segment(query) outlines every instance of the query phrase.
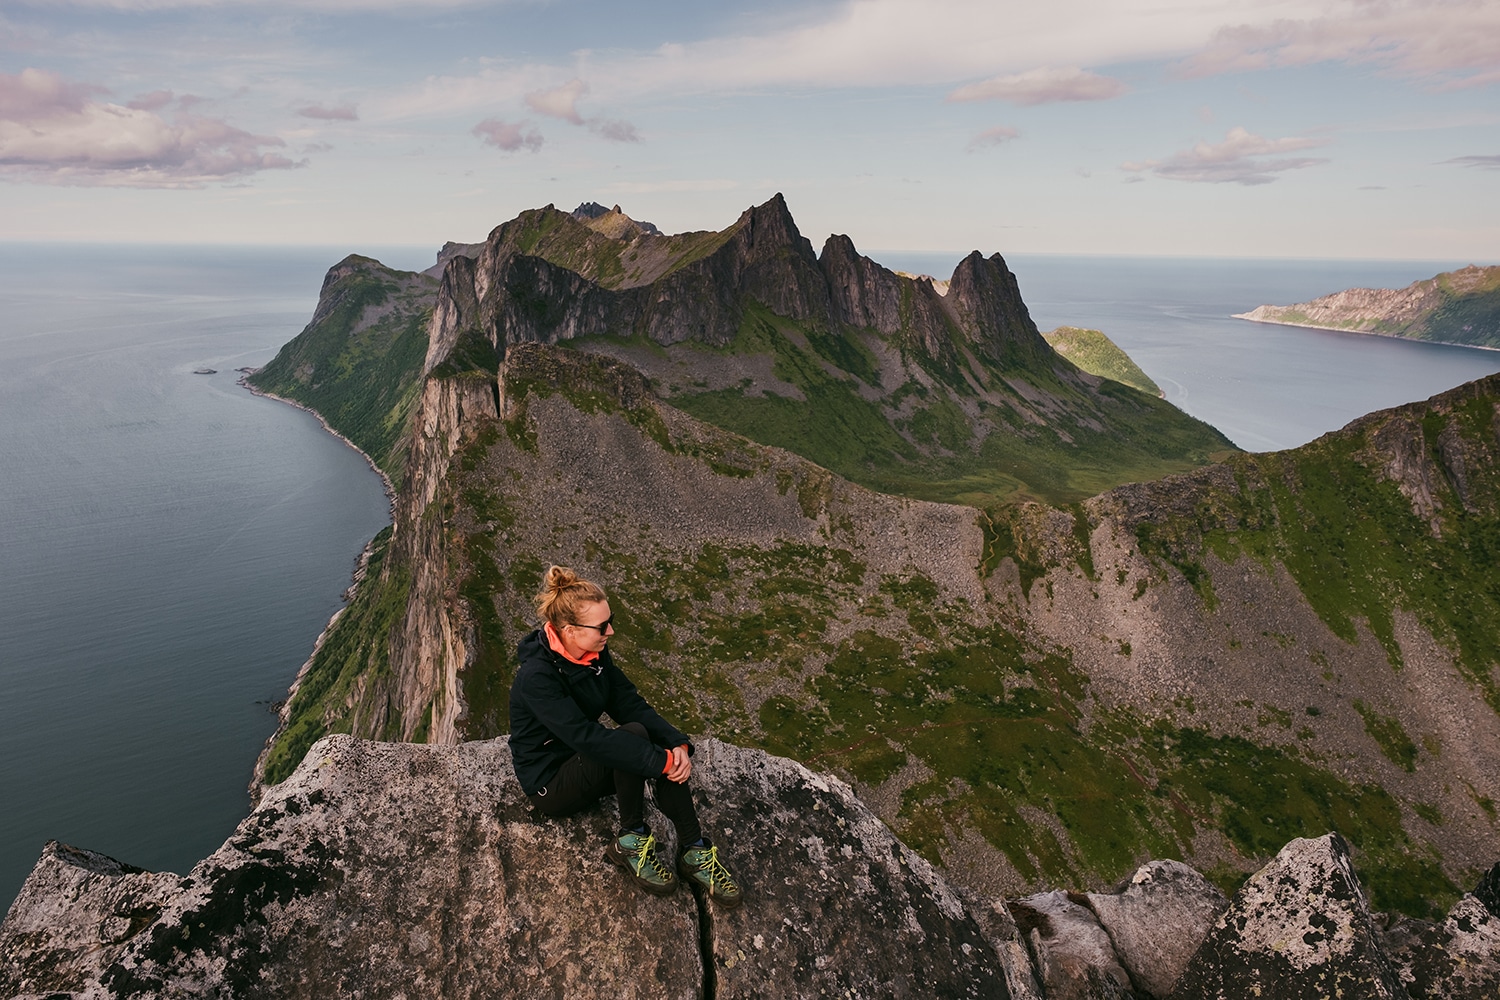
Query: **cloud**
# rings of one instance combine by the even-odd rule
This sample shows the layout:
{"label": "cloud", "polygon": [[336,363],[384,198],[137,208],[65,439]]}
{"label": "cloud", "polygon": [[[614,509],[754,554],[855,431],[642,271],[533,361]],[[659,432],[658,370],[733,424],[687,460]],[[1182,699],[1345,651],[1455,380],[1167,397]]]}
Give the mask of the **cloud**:
{"label": "cloud", "polygon": [[358,116],[356,108],[353,104],[346,104],[330,107],[314,104],[300,108],[296,113],[300,116],[312,119],[342,121],[358,121]]}
{"label": "cloud", "polygon": [[[14,179],[81,185],[181,188],[248,175],[262,170],[294,168],[303,165],[271,150],[285,146],[280,138],[252,134],[218,119],[181,113],[170,123],[148,106],[132,107],[93,100],[103,88],[66,80],[55,73],[29,68],[16,75],[0,74],[0,175]],[[160,95],[144,95],[147,106],[155,102]]]}
{"label": "cloud", "polygon": [[1323,145],[1323,140],[1293,137],[1269,139],[1251,133],[1242,127],[1236,126],[1229,131],[1224,141],[1217,144],[1200,142],[1163,160],[1154,160],[1121,164],[1123,169],[1132,173],[1150,172],[1160,177],[1183,181],[1213,183],[1236,183],[1249,186],[1271,183],[1279,173],[1325,163],[1326,159],[1302,157],[1275,159],[1274,155]]}
{"label": "cloud", "polygon": [[527,122],[512,123],[496,118],[489,118],[475,125],[471,132],[488,144],[507,152],[515,152],[524,148],[536,153],[543,144],[545,138]]}
{"label": "cloud", "polygon": [[531,91],[525,95],[525,104],[538,113],[561,119],[576,125],[584,125],[584,120],[579,114],[576,108],[577,100],[590,89],[588,84],[576,77],[566,83],[551,89]]}
{"label": "cloud", "polygon": [[1017,138],[1020,134],[1016,129],[1006,126],[995,126],[981,132],[972,139],[965,149],[971,153],[987,148],[999,145]]}
{"label": "cloud", "polygon": [[27,67],[17,75],[0,74],[0,119],[19,121],[39,120],[54,115],[80,112],[85,107],[91,95],[106,92],[103,87],[68,81],[56,73]]}
{"label": "cloud", "polygon": [[1441,162],[1448,164],[1454,164],[1481,169],[1500,170],[1500,155],[1466,155]]}
{"label": "cloud", "polygon": [[1181,74],[1190,77],[1333,61],[1377,65],[1397,75],[1423,80],[1442,89],[1500,82],[1500,6],[1486,0],[1338,0],[1306,17],[1280,17],[1262,24],[1240,23],[1221,27],[1203,48],[1180,63]]}
{"label": "cloud", "polygon": [[964,102],[986,100],[1003,100],[1025,106],[1056,102],[1106,100],[1123,95],[1127,89],[1123,82],[1076,68],[1040,68],[1017,74],[1004,75],[959,87],[946,96],[949,102]]}
{"label": "cloud", "polygon": [[136,110],[155,111],[171,103],[175,96],[171,90],[156,90],[139,96],[127,103],[126,107]]}
{"label": "cloud", "polygon": [[634,125],[627,121],[597,118],[587,121],[589,129],[606,140],[618,142],[637,143],[641,141]]}
{"label": "cloud", "polygon": [[[1120,87],[1118,82],[1079,70],[1037,69],[1041,67],[1099,66],[1153,59],[1183,59],[1202,49],[1232,17],[1244,18],[1241,4],[1162,4],[1155,0],[1055,0],[1048,4],[997,3],[992,0],[846,0],[808,7],[803,17],[775,19],[779,26],[758,34],[738,33],[633,51],[617,49],[589,52],[570,68],[543,64],[489,66],[471,75],[431,78],[390,100],[392,111],[413,116],[495,105],[504,100],[557,100],[562,116],[536,103],[532,111],[572,120],[580,112],[566,101],[568,85],[537,91],[535,79],[561,79],[560,73],[587,77],[594,94],[607,93],[612,102],[660,94],[685,95],[734,92],[765,87],[957,86],[967,80],[1019,77],[1043,100],[1045,81],[1062,94],[1071,76],[1075,100],[1087,96],[1088,87]],[[1270,8],[1250,8],[1264,23],[1291,10],[1303,13],[1321,0],[1270,0]]]}

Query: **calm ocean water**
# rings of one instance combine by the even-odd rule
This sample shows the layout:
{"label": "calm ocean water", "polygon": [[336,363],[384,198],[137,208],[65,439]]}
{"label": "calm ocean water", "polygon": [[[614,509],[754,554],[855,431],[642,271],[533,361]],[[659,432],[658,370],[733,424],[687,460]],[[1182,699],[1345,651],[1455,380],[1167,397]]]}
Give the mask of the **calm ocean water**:
{"label": "calm ocean water", "polygon": [[144,867],[184,872],[220,844],[247,812],[250,765],[276,722],[267,705],[283,696],[316,635],[339,605],[357,554],[388,517],[380,481],[357,453],[323,431],[311,415],[237,387],[234,367],[262,365],[308,321],[326,268],[343,255],[333,250],[26,246],[0,246],[0,712],[0,906],[7,907],[47,839],[56,838]]}
{"label": "calm ocean water", "polygon": [[[324,432],[309,415],[236,387],[234,367],[262,365],[308,321],[324,272],[344,251],[297,249],[0,246],[0,655],[0,905],[8,905],[47,839],[60,839],[147,868],[183,872],[220,845],[249,807],[245,788],[254,758],[275,724],[268,703],[281,698],[339,599],[360,548],[387,520],[380,482],[358,455]],[[1125,347],[1178,405],[1216,425],[1244,448],[1259,450],[1297,445],[1372,409],[1421,398],[1500,369],[1500,354],[1257,325],[1225,318],[1264,302],[1289,303],[1355,285],[1399,286],[1463,263],[1179,260],[1018,255],[1009,259],[1038,324],[1097,326]],[[871,254],[891,266],[946,276],[961,254]],[[360,249],[397,267],[426,267],[431,251]]]}

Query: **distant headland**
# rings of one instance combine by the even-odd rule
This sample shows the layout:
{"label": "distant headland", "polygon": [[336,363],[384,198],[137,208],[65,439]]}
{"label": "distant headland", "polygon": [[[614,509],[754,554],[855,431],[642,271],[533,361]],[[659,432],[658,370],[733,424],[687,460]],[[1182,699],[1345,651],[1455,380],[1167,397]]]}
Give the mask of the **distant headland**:
{"label": "distant headland", "polygon": [[1290,306],[1263,305],[1234,317],[1252,321],[1377,335],[1496,350],[1500,348],[1500,266],[1471,266],[1440,274],[1399,289],[1353,288]]}

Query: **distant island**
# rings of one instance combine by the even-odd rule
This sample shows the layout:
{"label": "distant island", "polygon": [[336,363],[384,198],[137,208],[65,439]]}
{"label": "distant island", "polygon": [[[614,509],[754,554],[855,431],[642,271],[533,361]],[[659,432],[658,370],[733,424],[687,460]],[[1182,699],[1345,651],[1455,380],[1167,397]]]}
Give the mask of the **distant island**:
{"label": "distant island", "polygon": [[1370,334],[1489,349],[1500,349],[1500,266],[1470,266],[1416,282],[1401,290],[1354,288],[1290,306],[1263,305],[1233,317],[1253,321]]}

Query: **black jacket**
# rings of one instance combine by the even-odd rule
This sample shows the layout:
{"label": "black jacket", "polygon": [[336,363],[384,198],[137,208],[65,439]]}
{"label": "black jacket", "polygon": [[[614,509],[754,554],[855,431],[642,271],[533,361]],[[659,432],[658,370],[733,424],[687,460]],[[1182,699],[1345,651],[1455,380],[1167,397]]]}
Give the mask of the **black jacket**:
{"label": "black jacket", "polygon": [[[660,716],[614,664],[607,646],[592,665],[575,664],[553,651],[540,628],[521,641],[518,648],[520,665],[510,691],[510,747],[515,771],[524,792],[531,796],[547,785],[563,763],[576,753],[614,768],[650,777],[662,775],[667,761],[667,747],[691,744],[687,737]],[[646,727],[650,742],[602,725],[598,720],[604,712],[618,725],[636,721]]]}

